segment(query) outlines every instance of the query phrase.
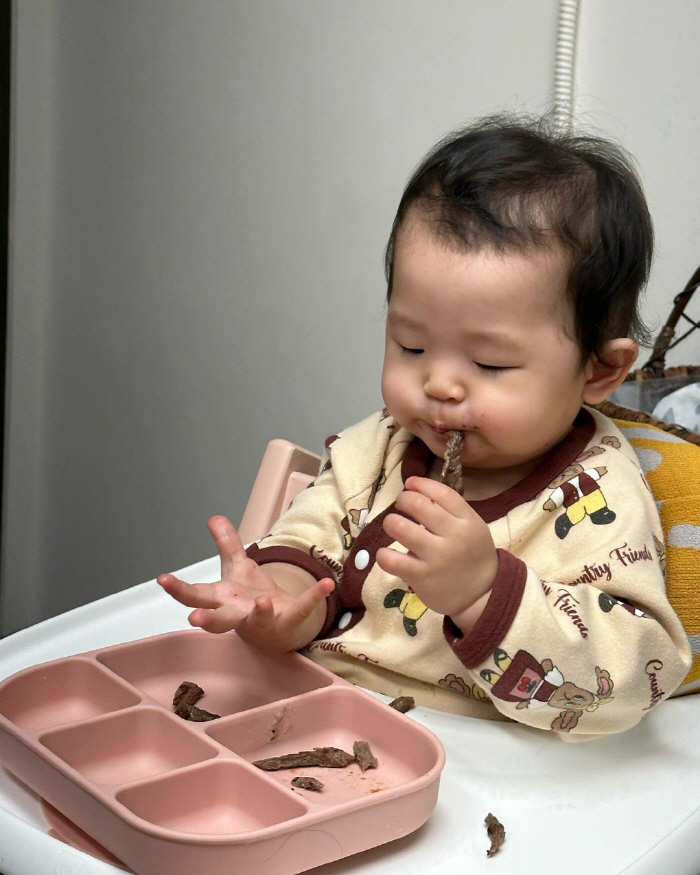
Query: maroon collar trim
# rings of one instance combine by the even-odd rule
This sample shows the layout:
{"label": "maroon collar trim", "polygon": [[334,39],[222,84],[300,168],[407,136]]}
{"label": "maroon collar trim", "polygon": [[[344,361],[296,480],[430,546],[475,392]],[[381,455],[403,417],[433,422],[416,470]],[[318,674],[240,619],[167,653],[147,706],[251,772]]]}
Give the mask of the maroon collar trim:
{"label": "maroon collar trim", "polygon": [[[533,499],[544,490],[557,475],[575,460],[589,442],[595,431],[595,420],[589,411],[582,407],[577,416],[570,431],[559,444],[544,456],[537,468],[520,481],[500,494],[487,499],[471,501],[470,505],[487,524],[501,518],[516,507]],[[402,464],[402,477],[404,484],[409,476],[427,476],[434,456],[427,446],[416,437],[408,446]]]}

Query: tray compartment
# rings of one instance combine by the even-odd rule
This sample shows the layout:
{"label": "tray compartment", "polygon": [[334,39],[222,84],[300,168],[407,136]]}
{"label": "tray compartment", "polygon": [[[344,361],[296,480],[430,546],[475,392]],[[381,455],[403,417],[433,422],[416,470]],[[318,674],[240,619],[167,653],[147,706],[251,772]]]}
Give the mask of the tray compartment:
{"label": "tray compartment", "polygon": [[243,763],[232,759],[220,759],[120,790],[116,799],[134,814],[148,822],[170,830],[207,836],[231,835],[250,833],[301,817],[309,810],[301,801],[281,790]]}
{"label": "tray compartment", "polygon": [[171,717],[157,708],[141,707],[50,732],[41,736],[40,741],[51,751],[95,784],[113,785],[130,783],[215,757],[219,750],[198,734],[181,725],[178,718]]}
{"label": "tray compartment", "polygon": [[141,701],[138,694],[100,667],[94,661],[77,657],[44,664],[24,671],[14,676],[3,684],[0,699],[0,712],[17,726],[27,730],[39,731],[131,707]]}
{"label": "tray compartment", "polygon": [[[251,649],[234,634],[213,636],[199,630],[186,630],[79,654],[26,669],[0,683],[0,762],[81,830],[140,875],[220,875],[233,871],[266,875],[293,875],[397,838],[419,828],[434,810],[444,755],[437,739],[420,725],[297,654],[270,657]],[[380,767],[362,774],[356,764],[340,770],[311,769],[327,787],[321,794],[290,788],[294,772],[263,772],[249,764],[255,759],[317,746],[351,747],[359,738],[370,742]],[[172,696],[183,679],[199,683],[206,693],[199,705],[224,716],[209,723],[190,723],[172,714]]]}
{"label": "tray compartment", "polygon": [[97,659],[112,671],[170,710],[176,689],[184,681],[196,682],[204,691],[204,697],[197,703],[199,707],[223,716],[254,708],[277,700],[304,693],[331,684],[333,679],[307,659],[294,655],[270,656],[254,650],[233,633],[219,636],[196,630],[159,636],[115,647],[97,654]]}
{"label": "tray compartment", "polygon": [[[251,763],[256,760],[319,747],[338,747],[352,754],[354,741],[367,740],[379,765],[362,773],[357,763],[341,768],[313,767],[264,772],[311,804],[332,806],[355,800],[367,803],[376,795],[377,803],[383,790],[394,793],[420,780],[439,764],[440,752],[428,735],[410,719],[384,704],[349,687],[337,686],[321,692],[223,721],[207,724],[206,733],[224,746]],[[313,775],[325,785],[321,792],[291,788],[291,779],[300,775]]]}

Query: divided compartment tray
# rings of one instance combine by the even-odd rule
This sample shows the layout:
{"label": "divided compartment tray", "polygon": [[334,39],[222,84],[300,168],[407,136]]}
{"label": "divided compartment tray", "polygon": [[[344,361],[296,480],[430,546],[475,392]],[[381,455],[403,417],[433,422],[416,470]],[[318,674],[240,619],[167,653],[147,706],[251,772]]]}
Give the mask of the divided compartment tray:
{"label": "divided compartment tray", "polygon": [[[273,656],[256,651],[233,633],[216,636],[197,629],[170,633],[71,656],[27,668],[0,682],[0,762],[76,827],[139,875],[228,875],[233,871],[262,875],[292,875],[409,834],[427,821],[436,804],[445,751],[433,734],[410,718],[296,653]],[[311,768],[264,771],[252,765],[254,760],[320,747],[339,747],[351,753],[354,740],[368,741],[379,766],[362,772],[356,762],[344,768]],[[182,681],[196,682],[205,692],[198,706],[222,716],[199,724],[174,715],[172,697]],[[325,785],[321,792],[294,788],[290,779],[301,774],[316,777]]]}

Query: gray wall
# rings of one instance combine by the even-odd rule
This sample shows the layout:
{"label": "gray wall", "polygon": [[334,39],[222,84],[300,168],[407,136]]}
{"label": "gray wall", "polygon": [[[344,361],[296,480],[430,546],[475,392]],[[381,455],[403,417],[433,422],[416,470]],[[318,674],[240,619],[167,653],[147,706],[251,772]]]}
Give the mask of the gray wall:
{"label": "gray wall", "polygon": [[[473,116],[501,109],[543,111],[550,103],[558,4],[555,0],[192,0],[15,0],[9,367],[1,603],[5,633],[213,554],[204,521],[214,512],[239,520],[266,441],[281,436],[319,451],[324,436],[379,407],[383,304],[382,251],[403,183],[421,156],[441,135]],[[661,247],[647,309],[649,316],[664,319],[673,296],[699,262],[696,159],[698,55],[688,35],[700,22],[693,0],[666,5],[650,0],[583,0],[579,49],[579,104],[588,123],[621,139],[640,159],[657,221]],[[678,360],[699,360],[700,340]]]}
{"label": "gray wall", "polygon": [[[656,332],[670,314],[673,296],[681,291],[700,262],[700,162],[697,157],[700,140],[700,53],[697,46],[700,33],[700,5],[694,0],[675,0],[666,3],[655,0],[581,0],[577,78],[577,115],[627,147],[637,157],[655,225],[657,244],[655,263],[648,290],[645,315]],[[700,330],[669,353],[668,364],[700,364]],[[700,320],[699,291],[689,310]],[[690,326],[680,323],[679,334]]]}

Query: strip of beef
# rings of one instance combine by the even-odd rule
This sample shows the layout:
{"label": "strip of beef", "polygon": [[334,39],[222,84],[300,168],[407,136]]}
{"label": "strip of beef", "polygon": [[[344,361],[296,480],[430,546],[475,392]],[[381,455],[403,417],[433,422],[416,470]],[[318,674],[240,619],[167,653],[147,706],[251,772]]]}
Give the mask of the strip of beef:
{"label": "strip of beef", "polygon": [[263,770],[275,771],[283,769],[300,768],[315,766],[331,768],[342,768],[355,761],[355,756],[341,749],[332,747],[322,747],[304,751],[253,761],[253,765]]}
{"label": "strip of beef", "polygon": [[461,453],[464,441],[464,435],[462,431],[452,430],[448,432],[444,463],[441,472],[441,481],[456,491],[461,495],[463,490],[462,474]]}
{"label": "strip of beef", "polygon": [[195,722],[204,722],[220,718],[220,715],[209,712],[196,706],[196,703],[204,696],[204,692],[202,688],[194,682],[184,681],[180,685],[176,691],[173,698],[174,713],[183,719]]}
{"label": "strip of beef", "polygon": [[362,772],[368,769],[377,767],[378,761],[373,754],[367,741],[358,740],[354,742],[353,747],[355,758]]}

